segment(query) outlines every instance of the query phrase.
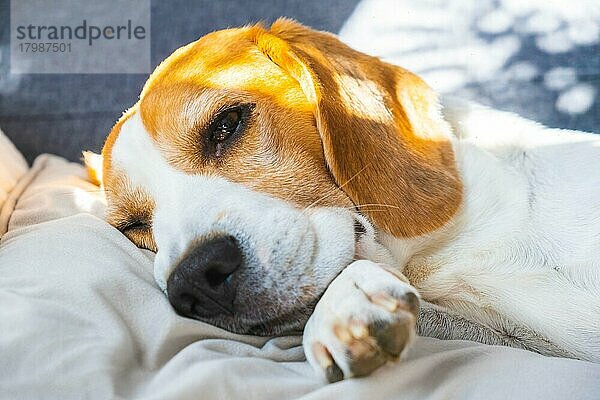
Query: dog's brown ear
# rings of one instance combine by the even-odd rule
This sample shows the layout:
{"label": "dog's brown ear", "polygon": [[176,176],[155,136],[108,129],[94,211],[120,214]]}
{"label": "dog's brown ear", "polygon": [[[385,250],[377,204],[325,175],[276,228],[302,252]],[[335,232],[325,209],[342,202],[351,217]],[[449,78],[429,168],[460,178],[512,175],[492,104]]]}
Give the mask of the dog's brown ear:
{"label": "dog's brown ear", "polygon": [[430,232],[447,223],[457,211],[462,200],[462,185],[457,172],[452,145],[449,140],[451,130],[441,116],[436,95],[420,78],[406,70],[349,48],[331,34],[312,30],[290,20],[280,19],[273,24],[269,32],[258,35],[256,41],[259,49],[281,68],[298,81],[309,102],[313,105],[316,122],[322,141],[326,162],[336,182],[359,208],[367,216],[382,230],[397,237],[412,237]]}

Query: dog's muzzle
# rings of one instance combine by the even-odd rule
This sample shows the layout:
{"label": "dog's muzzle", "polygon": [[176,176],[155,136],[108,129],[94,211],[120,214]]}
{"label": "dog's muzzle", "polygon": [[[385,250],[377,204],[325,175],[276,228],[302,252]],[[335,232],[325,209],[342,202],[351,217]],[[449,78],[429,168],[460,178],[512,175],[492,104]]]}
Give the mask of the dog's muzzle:
{"label": "dog's muzzle", "polygon": [[[231,234],[227,234],[222,231],[204,235],[192,241],[185,253],[175,263],[166,283],[167,295],[171,304],[178,314],[213,324],[240,333],[250,332],[264,334],[265,326],[252,330],[254,325],[261,326],[265,324],[265,319],[273,316],[291,326],[291,322],[284,319],[300,321],[299,315],[305,316],[328,284],[353,258],[342,261],[329,258],[329,262],[313,264],[311,254],[301,254],[300,249],[312,254],[321,247],[311,245],[305,248],[300,246],[293,253],[279,253],[278,240],[267,254],[267,264],[261,264],[256,257],[256,250],[248,246],[248,241]],[[373,230],[363,217],[355,214],[353,221],[353,241],[357,245],[349,248],[360,248],[365,236],[373,237]],[[307,236],[300,235],[293,242],[307,243]],[[288,259],[287,263],[276,268],[270,263]],[[297,265],[293,263],[298,259],[310,262]]]}

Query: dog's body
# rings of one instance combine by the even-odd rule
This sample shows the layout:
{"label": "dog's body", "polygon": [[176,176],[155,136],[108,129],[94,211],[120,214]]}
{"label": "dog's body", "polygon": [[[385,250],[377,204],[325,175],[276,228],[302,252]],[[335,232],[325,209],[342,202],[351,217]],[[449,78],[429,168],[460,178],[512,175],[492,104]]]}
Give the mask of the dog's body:
{"label": "dog's body", "polygon": [[577,357],[600,362],[600,216],[600,173],[600,137],[591,134],[546,128],[512,114],[454,101],[444,106],[444,116],[450,123],[456,136],[454,147],[464,187],[464,206],[451,225],[427,237],[407,241],[388,237],[384,241],[404,267],[403,272],[424,298],[501,332],[511,332],[510,325],[528,328]]}
{"label": "dog's body", "polygon": [[[414,335],[419,295],[428,302],[421,312],[420,333],[522,347],[544,353],[600,361],[600,173],[600,139],[593,135],[548,129],[510,114],[458,102],[446,102],[441,117],[436,95],[414,74],[349,49],[331,35],[313,31],[287,20],[279,20],[267,31],[259,26],[216,32],[177,51],[154,72],[137,103],[118,122],[104,145],[103,180],[109,203],[108,219],[138,245],[157,251],[155,277],[179,313],[239,332],[269,334],[303,328],[307,359],[331,381],[354,375],[364,375],[401,354]],[[461,333],[439,331],[447,322]]]}

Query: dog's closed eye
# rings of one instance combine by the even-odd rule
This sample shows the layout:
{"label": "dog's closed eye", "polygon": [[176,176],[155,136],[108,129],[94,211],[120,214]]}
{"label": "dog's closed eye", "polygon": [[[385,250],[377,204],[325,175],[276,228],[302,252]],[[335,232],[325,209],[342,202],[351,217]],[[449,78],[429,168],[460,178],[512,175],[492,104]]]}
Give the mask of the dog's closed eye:
{"label": "dog's closed eye", "polygon": [[117,229],[138,247],[147,249],[156,252],[157,248],[153,238],[152,225],[151,220],[141,219],[132,219],[116,225]]}
{"label": "dog's closed eye", "polygon": [[132,220],[123,223],[117,226],[117,229],[121,231],[121,232],[125,234],[129,232],[138,231],[145,231],[150,229],[151,227],[149,223],[141,220]]}

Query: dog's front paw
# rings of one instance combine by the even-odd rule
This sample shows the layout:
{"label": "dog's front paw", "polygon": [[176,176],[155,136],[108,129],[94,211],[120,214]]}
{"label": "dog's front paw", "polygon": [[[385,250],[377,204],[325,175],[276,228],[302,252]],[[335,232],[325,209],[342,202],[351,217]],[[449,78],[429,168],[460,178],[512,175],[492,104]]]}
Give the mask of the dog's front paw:
{"label": "dog's front paw", "polygon": [[416,323],[419,307],[419,298],[416,290],[406,282],[402,276],[393,273],[370,261],[360,260],[351,264],[332,282],[318,303],[305,328],[303,339],[303,345],[307,360],[319,374],[324,375],[329,382],[335,382],[353,376],[366,376],[389,361],[397,360],[415,336]]}

